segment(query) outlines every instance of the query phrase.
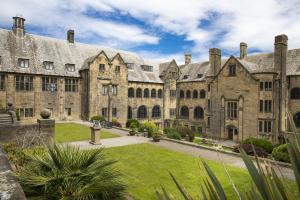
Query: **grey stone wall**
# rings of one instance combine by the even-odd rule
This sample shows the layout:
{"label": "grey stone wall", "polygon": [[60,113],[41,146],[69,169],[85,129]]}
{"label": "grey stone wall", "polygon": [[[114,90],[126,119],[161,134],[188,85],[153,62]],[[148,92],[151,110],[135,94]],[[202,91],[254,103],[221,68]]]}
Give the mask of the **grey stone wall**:
{"label": "grey stone wall", "polygon": [[22,188],[18,182],[12,171],[11,167],[7,158],[0,144],[0,199],[3,200],[26,200],[26,198]]}

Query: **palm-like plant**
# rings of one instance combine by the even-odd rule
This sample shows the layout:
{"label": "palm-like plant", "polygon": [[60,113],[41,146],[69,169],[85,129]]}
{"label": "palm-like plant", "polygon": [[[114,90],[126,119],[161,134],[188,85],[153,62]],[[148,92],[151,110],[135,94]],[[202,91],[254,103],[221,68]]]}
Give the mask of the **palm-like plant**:
{"label": "palm-like plant", "polygon": [[37,196],[40,199],[108,199],[122,199],[126,188],[124,184],[120,181],[121,175],[118,170],[115,169],[110,166],[116,162],[106,160],[103,153],[103,149],[88,150],[81,150],[77,147],[66,145],[51,144],[53,145],[48,146],[45,154],[40,155],[36,154],[29,155],[31,162],[21,170],[19,177],[21,184],[28,195],[33,197]]}
{"label": "palm-like plant", "polygon": [[[291,127],[293,132],[287,141],[289,155],[290,157],[293,170],[298,188],[298,194],[295,194],[295,191],[290,192],[281,179],[275,166],[270,163],[265,159],[263,163],[258,160],[257,155],[254,163],[248,155],[241,148],[241,155],[254,184],[252,188],[246,193],[241,193],[233,182],[225,166],[224,169],[226,172],[233,188],[236,193],[238,199],[243,200],[289,200],[300,199],[300,136],[297,131],[291,116],[288,114]],[[212,200],[224,200],[228,199],[224,190],[218,179],[205,161],[202,161],[203,166],[207,176],[202,177],[202,183],[200,186],[201,195],[203,200],[211,199]],[[185,189],[176,179],[171,173],[171,176],[178,189],[185,200],[191,200],[193,199],[189,193]],[[156,191],[157,197],[160,200],[169,200],[174,199],[170,193],[168,193],[162,186],[162,191]]]}

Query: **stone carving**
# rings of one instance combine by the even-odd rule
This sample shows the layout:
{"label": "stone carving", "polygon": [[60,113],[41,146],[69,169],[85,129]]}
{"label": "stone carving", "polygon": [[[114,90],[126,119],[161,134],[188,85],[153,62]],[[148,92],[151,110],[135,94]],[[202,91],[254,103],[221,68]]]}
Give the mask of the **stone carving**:
{"label": "stone carving", "polygon": [[49,109],[45,109],[40,112],[40,117],[41,115],[42,119],[49,119],[51,115],[51,111]]}

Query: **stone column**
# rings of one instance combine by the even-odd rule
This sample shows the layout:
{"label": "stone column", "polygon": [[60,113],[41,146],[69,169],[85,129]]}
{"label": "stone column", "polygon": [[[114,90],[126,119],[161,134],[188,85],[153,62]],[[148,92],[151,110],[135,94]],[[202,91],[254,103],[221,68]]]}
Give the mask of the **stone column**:
{"label": "stone column", "polygon": [[100,132],[101,128],[99,127],[90,127],[91,131],[91,139],[90,143],[94,145],[99,145],[101,144],[100,139]]}

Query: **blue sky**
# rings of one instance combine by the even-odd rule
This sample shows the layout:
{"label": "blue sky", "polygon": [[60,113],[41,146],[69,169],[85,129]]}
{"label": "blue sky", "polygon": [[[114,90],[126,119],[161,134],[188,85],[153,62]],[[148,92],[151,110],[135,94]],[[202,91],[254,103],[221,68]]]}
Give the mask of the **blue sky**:
{"label": "blue sky", "polygon": [[216,47],[222,49],[222,56],[238,55],[240,42],[247,42],[249,53],[264,52],[272,52],[274,36],[283,33],[289,35],[289,48],[300,48],[300,4],[299,0],[287,0],[283,1],[273,0],[242,0],[220,0],[216,1],[206,0],[154,0],[150,1],[134,0],[46,0],[42,1],[30,0],[10,0],[1,3],[0,12],[0,28],[11,29],[13,16],[22,15],[26,20],[27,32],[58,38],[65,39],[67,29],[75,29],[76,42],[108,46],[119,49],[133,51],[145,58],[166,61],[175,58],[179,63],[183,63],[183,56],[185,52],[192,52],[194,62],[208,59],[208,49]]}

